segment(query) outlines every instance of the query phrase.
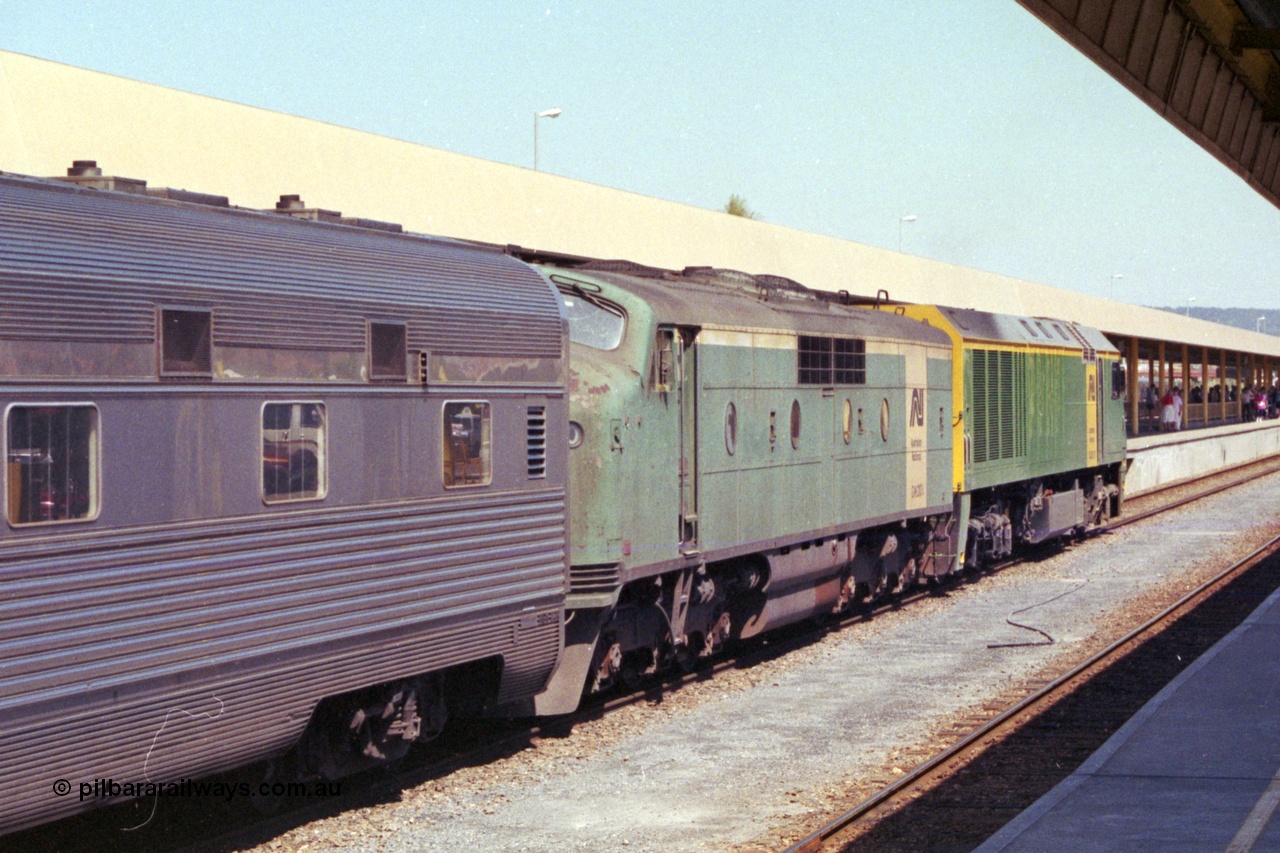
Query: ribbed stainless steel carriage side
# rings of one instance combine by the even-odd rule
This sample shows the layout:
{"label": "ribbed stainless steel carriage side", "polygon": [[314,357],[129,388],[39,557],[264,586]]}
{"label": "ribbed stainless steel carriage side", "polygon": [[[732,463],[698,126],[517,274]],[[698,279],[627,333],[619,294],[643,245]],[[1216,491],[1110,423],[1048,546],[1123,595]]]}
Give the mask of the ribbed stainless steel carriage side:
{"label": "ribbed stainless steel carriage side", "polygon": [[[296,740],[320,698],[480,659],[502,661],[496,705],[526,699],[544,686],[560,651],[566,572],[565,344],[560,303],[541,276],[502,254],[454,243],[101,193],[0,176],[0,405],[6,411],[74,404],[95,407],[101,454],[97,517],[47,524],[0,525],[0,832],[81,810],[77,785],[97,779],[168,782],[233,767],[279,751]],[[328,491],[323,499],[269,504],[262,494],[264,404],[297,400],[321,402],[328,416]],[[486,486],[446,490],[441,475],[442,407],[450,400],[483,401],[492,412],[492,481]],[[212,364],[206,377],[159,380],[156,312],[171,307],[212,313]],[[367,349],[370,322],[403,323],[410,363],[403,381],[367,381]],[[72,794],[60,797],[52,786],[60,778],[72,783]]]}

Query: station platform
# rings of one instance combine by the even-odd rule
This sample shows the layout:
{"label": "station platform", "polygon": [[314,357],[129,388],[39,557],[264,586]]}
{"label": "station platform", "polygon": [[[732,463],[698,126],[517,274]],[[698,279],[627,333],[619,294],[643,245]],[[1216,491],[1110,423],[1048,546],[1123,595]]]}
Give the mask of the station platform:
{"label": "station platform", "polygon": [[1158,489],[1193,480],[1215,472],[1280,454],[1280,419],[1198,428],[1182,431],[1153,434],[1127,439],[1128,465],[1125,482],[1125,496],[1134,497]]}
{"label": "station platform", "polygon": [[1272,819],[1280,803],[1280,592],[1276,592],[1241,625],[1181,673],[1072,774],[978,848],[979,853],[1021,853],[1025,851],[1230,851],[1280,851],[1280,819]]}

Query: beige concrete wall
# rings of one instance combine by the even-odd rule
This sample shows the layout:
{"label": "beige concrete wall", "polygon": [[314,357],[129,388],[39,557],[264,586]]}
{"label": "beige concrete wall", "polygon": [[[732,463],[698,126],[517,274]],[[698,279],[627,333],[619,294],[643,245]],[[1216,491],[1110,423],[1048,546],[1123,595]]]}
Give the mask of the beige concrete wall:
{"label": "beige concrete wall", "polygon": [[1128,443],[1128,467],[1125,486],[1126,495],[1135,496],[1168,486],[1201,478],[1211,473],[1263,459],[1280,455],[1280,421],[1266,421],[1132,439]]}
{"label": "beige concrete wall", "polygon": [[625,258],[665,268],[708,265],[789,276],[811,287],[870,296],[884,288],[894,299],[1073,319],[1113,332],[1280,356],[1279,339],[876,248],[443,151],[367,133],[0,51],[0,170],[40,176],[63,175],[73,159],[96,159],[106,174],[144,179],[152,186],[169,186],[229,196],[234,205],[271,208],[281,193],[298,193],[309,206],[340,210],[343,214],[398,222],[415,231],[606,258]]}

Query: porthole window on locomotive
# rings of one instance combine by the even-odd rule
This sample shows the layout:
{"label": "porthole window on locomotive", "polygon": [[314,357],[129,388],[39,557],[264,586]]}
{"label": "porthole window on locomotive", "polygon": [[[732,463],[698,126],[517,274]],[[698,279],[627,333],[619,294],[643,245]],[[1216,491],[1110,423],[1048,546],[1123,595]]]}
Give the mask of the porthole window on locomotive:
{"label": "porthole window on locomotive", "polygon": [[890,414],[889,403],[887,399],[882,399],[882,403],[880,409],[880,430],[883,441],[888,441],[890,425]]}
{"label": "porthole window on locomotive", "polygon": [[6,444],[7,450],[6,487],[8,520],[13,526],[91,520],[97,517],[99,508],[100,443],[97,408],[91,405],[11,406],[6,417]]}
{"label": "porthole window on locomotive", "polygon": [[726,452],[731,456],[735,454],[736,448],[736,432],[737,428],[736,417],[736,408],[733,402],[729,402],[726,406],[724,420],[724,433]]}
{"label": "porthole window on locomotive", "polygon": [[851,443],[853,420],[853,410],[851,400],[845,399],[843,406],[842,417],[842,434],[844,443],[849,444]]}
{"label": "porthole window on locomotive", "polygon": [[791,444],[794,449],[798,449],[801,432],[801,411],[799,401],[793,400],[790,413],[790,424]]}
{"label": "porthole window on locomotive", "polygon": [[313,402],[272,402],[264,405],[262,412],[262,494],[265,502],[272,503],[323,498],[327,491],[327,455],[326,412],[324,404]]}
{"label": "porthole window on locomotive", "polygon": [[490,403],[479,401],[445,403],[443,413],[443,483],[446,488],[487,485],[492,481]]}

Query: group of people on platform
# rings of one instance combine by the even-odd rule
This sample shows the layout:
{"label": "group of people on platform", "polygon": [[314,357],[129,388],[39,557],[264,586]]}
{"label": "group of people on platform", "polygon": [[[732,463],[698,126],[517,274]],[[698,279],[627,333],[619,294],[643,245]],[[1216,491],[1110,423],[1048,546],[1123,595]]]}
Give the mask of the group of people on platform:
{"label": "group of people on platform", "polygon": [[1245,387],[1241,394],[1242,412],[1243,420],[1248,421],[1261,420],[1275,418],[1280,414],[1280,384],[1276,384],[1269,389],[1262,385],[1255,386],[1251,385]]}
{"label": "group of people on platform", "polygon": [[[1164,432],[1181,430],[1184,402],[1180,385],[1171,385],[1161,396],[1154,385],[1146,385],[1144,397],[1148,418],[1154,418],[1158,409],[1159,415],[1158,430]],[[1270,388],[1263,385],[1246,385],[1239,393],[1242,420],[1246,422],[1280,417],[1280,382]],[[1209,389],[1207,402],[1212,403],[1223,402],[1224,390],[1221,385],[1215,384]],[[1199,404],[1205,401],[1205,395],[1200,385],[1196,385],[1190,391],[1189,400],[1190,404]],[[1235,386],[1226,386],[1225,391],[1225,403],[1237,402],[1237,390]]]}

